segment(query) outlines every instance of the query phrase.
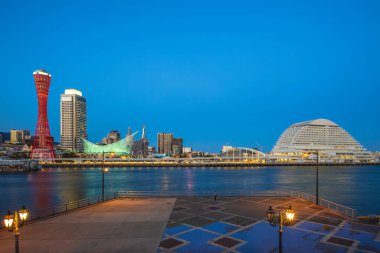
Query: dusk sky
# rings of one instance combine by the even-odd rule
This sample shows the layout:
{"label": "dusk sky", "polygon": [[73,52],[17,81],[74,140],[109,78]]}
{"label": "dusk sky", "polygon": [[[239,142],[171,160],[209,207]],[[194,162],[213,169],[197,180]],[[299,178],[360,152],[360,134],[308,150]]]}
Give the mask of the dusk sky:
{"label": "dusk sky", "polygon": [[292,123],[325,117],[340,125],[369,150],[380,150],[380,1],[220,1],[177,1],[28,1],[0,0],[0,131],[8,132],[11,128],[35,130],[37,115],[37,99],[32,73],[35,69],[44,69],[52,75],[48,106],[48,116],[52,134],[59,143],[59,99],[65,88],[75,88],[82,91],[87,100],[87,125],[89,141],[98,142],[111,130],[119,130],[124,137],[129,126],[136,132],[145,123],[150,144],[156,146],[156,132],[172,132],[175,136],[184,138],[184,146],[211,152],[218,152],[223,144],[244,147],[262,146],[263,151],[270,151],[280,134]]}

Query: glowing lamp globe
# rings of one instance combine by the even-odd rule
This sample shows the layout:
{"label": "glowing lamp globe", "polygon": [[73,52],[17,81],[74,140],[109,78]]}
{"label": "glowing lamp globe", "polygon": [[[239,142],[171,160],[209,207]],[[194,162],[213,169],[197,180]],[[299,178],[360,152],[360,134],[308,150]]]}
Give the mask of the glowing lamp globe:
{"label": "glowing lamp globe", "polygon": [[8,211],[7,215],[5,215],[3,219],[5,227],[8,229],[12,228],[13,223],[14,219],[13,215],[9,212],[11,211]]}
{"label": "glowing lamp globe", "polygon": [[272,206],[270,206],[268,210],[266,211],[267,221],[268,219],[269,223],[272,223],[274,219],[275,213],[275,212],[272,208]]}
{"label": "glowing lamp globe", "polygon": [[19,210],[19,215],[22,222],[25,222],[27,220],[28,212],[28,211],[25,207],[24,205],[20,211]]}
{"label": "glowing lamp globe", "polygon": [[294,220],[295,216],[295,212],[290,205],[288,209],[286,209],[286,218],[289,223],[292,223]]}

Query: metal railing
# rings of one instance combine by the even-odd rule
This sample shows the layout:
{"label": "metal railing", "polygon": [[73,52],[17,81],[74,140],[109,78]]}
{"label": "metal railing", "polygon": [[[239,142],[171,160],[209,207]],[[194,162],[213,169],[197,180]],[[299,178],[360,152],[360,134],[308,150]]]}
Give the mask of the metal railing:
{"label": "metal railing", "polygon": [[[345,215],[349,217],[354,218],[356,217],[356,209],[351,208],[325,199],[321,198],[319,198],[319,205],[326,208],[331,209],[341,214]],[[295,191],[291,191],[290,194],[291,197],[299,197],[311,202],[316,203],[316,197],[313,195],[302,192]]]}
{"label": "metal railing", "polygon": [[[69,212],[79,209],[116,199],[132,197],[176,197],[180,196],[189,197],[213,197],[215,193],[214,191],[195,192],[175,191],[120,191],[104,195],[104,201],[101,195],[75,201],[65,203],[46,208],[35,210],[30,210],[30,213],[28,217],[28,222],[46,218],[52,216]],[[217,195],[223,197],[249,197],[247,196],[256,197],[290,197],[298,197],[314,203],[316,202],[316,196],[302,192],[292,191],[287,193],[281,192],[263,192],[245,191],[226,192],[217,192]],[[336,211],[349,217],[356,218],[356,209],[350,208],[325,199],[319,198],[319,205]],[[0,224],[0,228],[2,228],[2,224]]]}
{"label": "metal railing", "polygon": [[104,201],[101,195],[97,196],[90,197],[88,198],[75,201],[73,201],[58,205],[42,209],[39,209],[34,211],[30,211],[30,213],[28,221],[32,221],[36,220],[50,216],[68,212],[78,209],[97,204],[111,200],[117,198],[117,194],[105,194],[104,197]]}
{"label": "metal railing", "polygon": [[356,209],[350,208],[343,205],[338,204],[334,202],[319,198],[319,205],[336,211],[349,217],[355,218],[356,216]]}
{"label": "metal railing", "polygon": [[295,197],[302,198],[306,200],[311,202],[316,203],[316,197],[313,195],[302,192],[295,191],[291,191],[290,194],[291,197]]}
{"label": "metal railing", "polygon": [[290,193],[278,192],[274,192],[276,191],[271,192],[265,191],[267,192],[248,191],[243,190],[239,191],[223,191],[219,192],[211,191],[196,192],[178,191],[120,191],[116,193],[119,198],[128,197],[213,197],[215,193],[219,196],[224,197],[250,197],[248,196],[261,197],[259,196],[267,197],[274,196],[279,197],[283,196],[284,197],[288,197]]}
{"label": "metal railing", "polygon": [[[97,196],[93,196],[85,199],[82,199],[61,204],[41,209],[33,210],[29,210],[29,214],[26,222],[30,222],[50,217],[51,216],[67,213],[75,210],[91,206],[112,200],[118,198],[117,192],[112,194],[105,194],[103,199],[101,195]],[[4,224],[0,223],[0,228],[2,228]]]}

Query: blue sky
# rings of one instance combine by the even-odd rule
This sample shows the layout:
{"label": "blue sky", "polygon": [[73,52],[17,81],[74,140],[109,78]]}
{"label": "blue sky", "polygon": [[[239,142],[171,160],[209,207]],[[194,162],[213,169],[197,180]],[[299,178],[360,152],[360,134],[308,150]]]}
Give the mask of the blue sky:
{"label": "blue sky", "polygon": [[218,151],[223,144],[253,147],[262,146],[264,151],[269,151],[283,130],[292,123],[318,118],[327,118],[339,124],[370,150],[380,150],[379,86],[380,82],[380,1],[370,1],[163,1],[0,1],[0,98],[0,131],[8,131],[12,128],[30,129],[34,132],[37,115],[37,100],[32,74],[35,69],[45,68],[52,76],[48,107],[48,114],[52,135],[59,141],[59,96],[67,87],[81,90],[87,99],[88,121],[88,133],[90,141],[100,141],[109,130],[116,129],[125,135],[129,126],[138,131],[145,123],[149,140],[156,146],[156,132],[173,132],[176,136],[184,138],[184,144],[197,150]]}

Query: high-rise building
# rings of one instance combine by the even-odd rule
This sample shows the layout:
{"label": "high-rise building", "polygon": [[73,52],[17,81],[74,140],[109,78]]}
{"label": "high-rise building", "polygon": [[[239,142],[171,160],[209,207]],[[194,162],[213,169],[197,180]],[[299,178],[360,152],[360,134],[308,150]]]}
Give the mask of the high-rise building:
{"label": "high-rise building", "polygon": [[3,142],[2,138],[2,134],[0,132],[0,144],[4,143]]}
{"label": "high-rise building", "polygon": [[106,138],[105,139],[105,143],[102,144],[111,144],[120,140],[121,135],[120,135],[119,131],[115,130],[113,130],[108,133]]}
{"label": "high-rise building", "polygon": [[13,144],[17,143],[21,143],[22,139],[21,133],[20,131],[15,129],[11,129],[10,132],[10,142]]}
{"label": "high-rise building", "polygon": [[181,138],[173,138],[173,141],[172,154],[176,156],[181,155],[183,150],[183,139]]}
{"label": "high-rise building", "polygon": [[148,156],[149,154],[148,148],[149,146],[149,141],[146,137],[145,126],[143,126],[142,131],[142,137],[140,140],[134,141],[133,146],[133,150],[132,154],[136,156]]}
{"label": "high-rise building", "polygon": [[82,138],[87,139],[87,129],[86,124],[87,120],[86,113],[86,98],[83,96],[81,91],[74,89],[65,89],[65,93],[61,94],[60,113],[60,127],[61,145],[62,149],[78,152],[83,152],[84,148]]}
{"label": "high-rise building", "polygon": [[1,137],[2,141],[2,143],[5,143],[10,141],[10,132],[0,132]]}
{"label": "high-rise building", "polygon": [[53,138],[50,133],[50,130],[47,115],[47,104],[49,88],[50,88],[51,75],[44,70],[36,70],[33,74],[36,88],[37,92],[38,102],[38,119],[35,134],[33,141],[32,150],[30,156],[33,159],[47,159],[55,157],[53,146]]}
{"label": "high-rise building", "polygon": [[19,143],[23,143],[26,141],[24,140],[29,140],[31,137],[30,130],[21,130],[11,129],[10,134],[10,142],[13,144]]}
{"label": "high-rise building", "polygon": [[157,137],[158,145],[158,153],[161,154],[181,155],[182,154],[183,144],[183,139],[181,138],[174,138],[172,133],[158,133]]}
{"label": "high-rise building", "polygon": [[155,151],[156,151],[154,146],[148,146],[148,150],[147,155],[149,156],[153,156],[154,153],[155,155]]}
{"label": "high-rise building", "polygon": [[158,145],[157,143],[157,145],[159,154],[172,154],[173,136],[173,134],[171,133],[158,133],[157,138]]}
{"label": "high-rise building", "polygon": [[183,147],[182,149],[182,153],[186,154],[187,153],[191,153],[192,152],[192,148],[190,147]]}

